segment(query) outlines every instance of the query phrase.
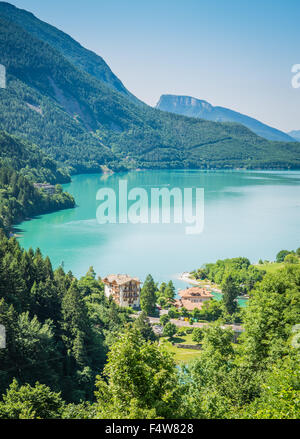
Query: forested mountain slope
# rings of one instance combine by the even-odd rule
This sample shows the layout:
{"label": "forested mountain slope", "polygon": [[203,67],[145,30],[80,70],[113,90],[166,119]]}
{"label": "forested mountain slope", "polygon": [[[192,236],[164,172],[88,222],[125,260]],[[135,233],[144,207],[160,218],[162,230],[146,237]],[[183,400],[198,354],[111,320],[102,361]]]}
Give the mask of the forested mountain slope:
{"label": "forested mountain slope", "polygon": [[32,218],[33,216],[48,213],[59,210],[68,208],[72,208],[76,205],[74,199],[70,194],[63,192],[60,186],[55,187],[53,194],[49,194],[38,188],[26,177],[11,168],[4,167],[0,167],[0,229],[4,229],[7,234],[11,231],[12,226],[28,218]]}
{"label": "forested mountain slope", "polygon": [[0,2],[0,16],[14,22],[25,29],[28,33],[49,44],[60,52],[77,67],[82,70],[100,80],[113,89],[121,93],[135,103],[143,104],[125,88],[120,79],[116,77],[102,57],[87,49],[82,46],[75,40],[65,33],[51,25],[40,20],[31,13],[25,10],[16,7],[6,2]]}
{"label": "forested mountain slope", "polygon": [[75,206],[75,200],[70,194],[63,192],[59,185],[52,189],[54,193],[50,194],[34,186],[34,183],[62,183],[70,181],[70,177],[68,171],[59,167],[56,161],[49,157],[37,147],[28,142],[7,134],[6,132],[0,131],[0,228],[4,229],[7,234],[11,231],[11,227],[15,224],[27,218],[45,213],[67,208],[71,208]]}
{"label": "forested mountain slope", "polygon": [[160,111],[147,106],[134,105],[130,100],[101,81],[81,70],[50,45],[33,36],[13,22],[0,19],[0,62],[7,68],[7,89],[0,89],[0,128],[28,139],[44,149],[63,165],[72,167],[73,172],[99,171],[102,165],[106,165],[115,170],[141,167],[148,168],[234,168],[238,167],[257,168],[300,168],[300,151],[298,143],[270,142],[257,136],[242,125],[231,123],[219,123],[177,115]]}
{"label": "forested mountain slope", "polygon": [[0,166],[11,167],[34,182],[42,183],[47,182],[52,184],[61,183],[66,183],[70,181],[70,176],[67,169],[59,167],[58,163],[50,157],[45,154],[40,148],[26,141],[14,136],[12,136],[3,131],[0,131]]}

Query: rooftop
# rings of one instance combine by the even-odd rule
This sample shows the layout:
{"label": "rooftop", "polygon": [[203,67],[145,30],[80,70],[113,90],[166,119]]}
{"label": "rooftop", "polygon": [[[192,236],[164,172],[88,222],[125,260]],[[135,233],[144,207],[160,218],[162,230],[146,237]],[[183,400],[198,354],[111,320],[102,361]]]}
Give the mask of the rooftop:
{"label": "rooftop", "polygon": [[203,301],[202,303],[195,303],[185,300],[183,301],[179,300],[175,303],[175,307],[179,308],[183,307],[188,311],[192,311],[196,308],[198,309],[202,309],[203,305]]}
{"label": "rooftop", "polygon": [[127,283],[131,281],[138,283],[142,283],[141,282],[137,277],[132,277],[127,274],[111,274],[103,278],[103,282],[107,284],[111,284],[120,285]]}
{"label": "rooftop", "polygon": [[35,187],[42,188],[55,188],[55,186],[48,183],[35,183],[33,184]]}
{"label": "rooftop", "polygon": [[214,296],[207,290],[204,288],[200,288],[202,287],[194,286],[196,287],[187,288],[189,289],[179,291],[179,295],[184,299],[193,298],[210,298]]}

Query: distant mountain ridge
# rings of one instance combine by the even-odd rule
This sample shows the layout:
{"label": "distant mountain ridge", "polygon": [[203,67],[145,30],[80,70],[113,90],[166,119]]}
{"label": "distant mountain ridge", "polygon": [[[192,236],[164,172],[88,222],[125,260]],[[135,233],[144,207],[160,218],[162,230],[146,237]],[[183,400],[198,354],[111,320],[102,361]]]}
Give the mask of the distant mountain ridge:
{"label": "distant mountain ridge", "polygon": [[253,118],[229,109],[227,108],[217,106],[215,107],[206,101],[194,98],[189,96],[171,95],[166,94],[161,96],[156,108],[161,110],[192,117],[203,118],[203,119],[218,122],[232,122],[241,123],[256,134],[269,140],[278,141],[286,141],[291,142],[295,140],[292,137],[285,133],[269,126]]}
{"label": "distant mountain ridge", "polygon": [[287,134],[290,136],[294,139],[299,142],[300,140],[300,130],[294,130],[292,131],[291,131]]}
{"label": "distant mountain ridge", "polygon": [[[73,173],[100,172],[104,165],[115,171],[141,168],[156,169],[192,168],[197,169],[229,169],[236,168],[261,169],[272,168],[281,169],[300,168],[300,148],[297,142],[271,142],[259,137],[246,127],[238,123],[216,122],[169,113],[143,104],[138,105],[133,100],[93,74],[88,73],[85,54],[81,65],[76,57],[87,52],[72,39],[72,49],[77,44],[76,56],[69,56],[68,36],[63,34],[59,49],[56,38],[52,45],[49,36],[49,25],[30,15],[30,21],[27,12],[19,9],[8,17],[7,10],[16,11],[5,3],[0,3],[0,62],[7,68],[7,88],[0,88],[0,129],[36,144],[57,162],[60,168],[66,167]],[[32,26],[30,33],[24,26],[20,16],[24,16],[25,27]],[[38,37],[47,34],[47,41]]]}

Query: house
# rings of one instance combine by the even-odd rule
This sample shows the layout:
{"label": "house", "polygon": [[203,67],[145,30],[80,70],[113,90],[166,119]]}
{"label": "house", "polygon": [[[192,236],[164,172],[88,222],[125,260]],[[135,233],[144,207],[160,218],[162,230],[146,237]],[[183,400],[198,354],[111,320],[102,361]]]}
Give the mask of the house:
{"label": "house", "polygon": [[56,187],[53,185],[46,183],[34,183],[34,187],[38,189],[40,189],[47,193],[48,195],[52,195],[55,194],[56,190]]}
{"label": "house", "polygon": [[137,308],[140,304],[140,300],[141,282],[138,278],[132,277],[126,274],[111,274],[102,279],[105,286],[105,295],[108,297],[112,296],[115,301],[119,306],[126,307],[132,307]]}
{"label": "house", "polygon": [[179,291],[180,299],[175,300],[175,307],[185,307],[189,312],[196,308],[201,309],[204,303],[210,300],[213,296],[209,291],[203,288],[196,286],[187,289]]}

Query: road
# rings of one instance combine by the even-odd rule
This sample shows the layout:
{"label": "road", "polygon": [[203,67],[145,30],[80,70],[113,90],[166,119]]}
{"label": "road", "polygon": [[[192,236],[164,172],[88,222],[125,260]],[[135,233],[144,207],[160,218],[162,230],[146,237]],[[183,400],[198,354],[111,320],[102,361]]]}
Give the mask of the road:
{"label": "road", "polygon": [[[210,324],[208,323],[202,323],[194,322],[192,325],[188,322],[182,320],[176,319],[171,319],[170,322],[174,324],[178,327],[204,327],[208,325]],[[244,329],[243,329],[241,325],[224,325],[221,327],[226,328],[230,328],[234,330],[236,332],[243,332]],[[159,318],[155,317],[148,317],[151,324],[160,324],[160,322]]]}

